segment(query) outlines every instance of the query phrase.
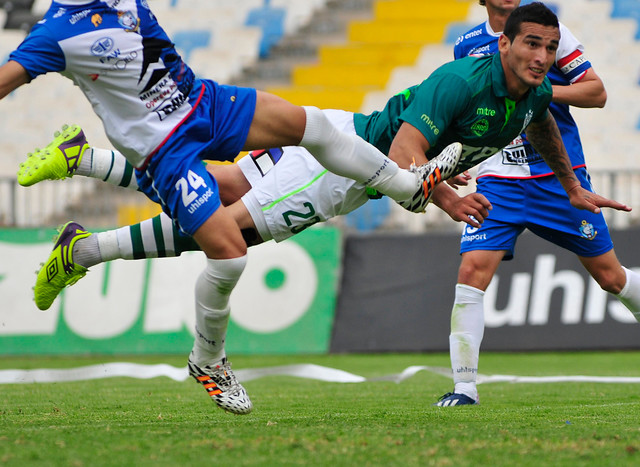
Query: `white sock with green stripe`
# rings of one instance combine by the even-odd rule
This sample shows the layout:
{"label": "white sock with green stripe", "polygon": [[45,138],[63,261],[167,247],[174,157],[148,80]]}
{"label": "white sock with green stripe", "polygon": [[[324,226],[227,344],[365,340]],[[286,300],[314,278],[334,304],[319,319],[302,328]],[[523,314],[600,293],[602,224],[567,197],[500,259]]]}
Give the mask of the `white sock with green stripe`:
{"label": "white sock with green stripe", "polygon": [[79,240],[74,247],[74,261],[83,266],[88,268],[100,263],[118,259],[132,260],[137,259],[178,256],[185,251],[198,251],[199,247],[195,241],[190,237],[180,234],[169,217],[164,213],[140,223],[112,230],[96,233],[85,239]]}
{"label": "white sock with green stripe", "polygon": [[85,151],[79,166],[75,174],[100,179],[112,185],[123,187],[136,190],[138,189],[133,167],[122,154],[116,151],[91,147]]}

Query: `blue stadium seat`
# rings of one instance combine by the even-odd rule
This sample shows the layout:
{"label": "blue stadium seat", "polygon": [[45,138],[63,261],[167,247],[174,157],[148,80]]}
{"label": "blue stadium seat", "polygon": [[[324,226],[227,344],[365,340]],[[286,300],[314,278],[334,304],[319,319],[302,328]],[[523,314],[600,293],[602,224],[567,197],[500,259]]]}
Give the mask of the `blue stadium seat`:
{"label": "blue stadium seat", "polygon": [[173,41],[181,54],[183,59],[188,63],[192,51],[199,48],[206,48],[210,46],[212,42],[212,35],[211,31],[205,30],[195,30],[189,31],[183,30],[185,31],[177,31],[173,36]]}
{"label": "blue stadium seat", "polygon": [[264,4],[262,7],[253,9],[249,11],[245,24],[247,26],[255,26],[260,28],[263,32],[262,39],[260,45],[260,57],[266,57],[270,49],[274,45],[281,39],[284,34],[284,28],[286,12],[285,8],[272,8],[270,5],[270,0],[264,0]]}
{"label": "blue stadium seat", "polygon": [[390,198],[384,197],[378,200],[370,200],[362,206],[354,211],[346,215],[345,219],[347,226],[351,227],[363,232],[375,230],[376,228],[380,227],[390,214]]}
{"label": "blue stadium seat", "polygon": [[636,0],[613,0],[613,6],[611,14],[611,18],[623,18],[634,19],[638,25],[635,37],[636,40],[640,40],[640,1]]}

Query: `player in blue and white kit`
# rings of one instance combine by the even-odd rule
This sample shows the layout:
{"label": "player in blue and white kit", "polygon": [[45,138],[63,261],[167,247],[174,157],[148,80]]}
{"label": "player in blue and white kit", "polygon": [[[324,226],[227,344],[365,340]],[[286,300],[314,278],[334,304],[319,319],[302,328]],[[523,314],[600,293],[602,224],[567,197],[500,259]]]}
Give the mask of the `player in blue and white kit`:
{"label": "player in blue and white kit", "polygon": [[[483,296],[501,261],[513,258],[517,237],[526,229],[547,240],[576,254],[586,269],[603,289],[613,294],[640,320],[640,275],[621,266],[616,256],[603,214],[574,209],[550,169],[523,134],[503,150],[479,165],[477,176],[477,192],[486,196],[494,208],[479,229],[466,225],[461,238],[461,259],[451,320],[450,351],[455,387],[453,393],[446,393],[436,405],[445,406],[475,404],[478,400],[476,381],[480,346],[484,331]],[[560,24],[561,36],[555,63],[547,74],[553,86],[553,101],[549,107],[557,123],[573,167],[583,187],[591,189],[578,129],[569,111],[569,105],[584,107],[603,107],[607,98],[604,86],[584,54],[583,46],[564,25]],[[498,52],[498,39],[510,14],[521,3],[517,0],[479,0],[487,8],[488,20],[459,37],[455,44],[454,55],[456,59],[471,55],[493,54]]]}
{"label": "player in blue and white kit", "polygon": [[[295,145],[302,145],[329,170],[371,186],[398,201],[412,199],[419,194],[428,197],[432,188],[422,183],[436,172],[448,173],[438,157],[413,171],[404,170],[359,137],[338,131],[319,109],[299,107],[273,95],[252,89],[220,85],[212,81],[198,79],[176,51],[170,39],[159,25],[145,0],[59,0],[53,2],[44,16],[0,69],[0,99],[18,87],[45,73],[58,72],[69,78],[81,89],[102,121],[109,140],[135,168],[139,188],[151,199],[159,204],[184,233],[192,236],[208,257],[207,265],[196,284],[196,339],[189,361],[190,374],[202,383],[218,406],[235,413],[248,413],[252,408],[251,401],[231,371],[224,352],[224,338],[229,313],[228,298],[246,264],[246,244],[237,225],[221,204],[216,181],[205,169],[202,159],[231,160],[242,150]],[[39,283],[73,283],[84,274],[75,269],[68,254],[77,240],[89,234],[70,222],[62,231],[47,263],[38,274]],[[79,161],[82,148],[69,146],[68,169],[73,170]],[[35,297],[39,308],[47,310],[54,298],[44,293]]]}

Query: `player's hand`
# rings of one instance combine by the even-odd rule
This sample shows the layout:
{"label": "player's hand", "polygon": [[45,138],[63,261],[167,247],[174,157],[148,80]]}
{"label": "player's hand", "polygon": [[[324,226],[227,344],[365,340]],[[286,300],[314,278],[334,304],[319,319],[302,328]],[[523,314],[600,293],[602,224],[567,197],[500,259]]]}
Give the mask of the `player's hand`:
{"label": "player's hand", "polygon": [[446,209],[447,214],[454,220],[458,222],[462,221],[473,227],[479,228],[484,220],[489,214],[489,212],[492,208],[491,204],[484,195],[477,193],[472,193],[460,198],[447,210]]}
{"label": "player's hand", "polygon": [[446,180],[446,183],[450,185],[453,188],[457,190],[459,186],[468,186],[469,182],[472,178],[468,171],[464,171],[464,172]]}
{"label": "player's hand", "polygon": [[605,207],[623,211],[630,212],[632,208],[622,203],[609,199],[587,190],[580,186],[576,186],[568,191],[568,194],[570,202],[576,208],[590,211],[594,213],[600,213],[601,207]]}

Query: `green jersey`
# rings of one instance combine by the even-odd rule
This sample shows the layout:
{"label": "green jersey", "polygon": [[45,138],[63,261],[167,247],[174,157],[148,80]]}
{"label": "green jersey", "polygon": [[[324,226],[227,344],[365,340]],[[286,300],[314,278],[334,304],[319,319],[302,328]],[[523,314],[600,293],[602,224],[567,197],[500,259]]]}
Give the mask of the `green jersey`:
{"label": "green jersey", "polygon": [[528,91],[522,99],[516,102],[509,98],[499,53],[480,57],[468,57],[445,64],[439,68],[420,84],[409,88],[391,98],[382,111],[377,111],[369,115],[354,114],[354,123],[357,134],[388,155],[393,138],[404,121],[419,129],[432,147],[426,154],[428,158],[437,155],[450,143],[459,142],[463,144],[463,151],[456,173],[469,169],[502,149],[520,135],[529,123],[544,120],[547,115],[547,109],[552,97],[551,84],[546,77],[541,85]]}

